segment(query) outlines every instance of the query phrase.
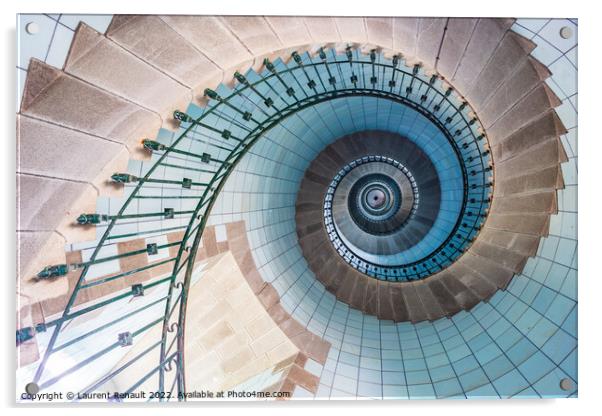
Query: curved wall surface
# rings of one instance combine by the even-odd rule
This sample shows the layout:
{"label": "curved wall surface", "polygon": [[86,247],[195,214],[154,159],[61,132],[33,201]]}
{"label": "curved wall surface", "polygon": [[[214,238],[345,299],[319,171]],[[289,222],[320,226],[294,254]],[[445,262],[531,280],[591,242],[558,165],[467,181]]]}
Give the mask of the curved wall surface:
{"label": "curved wall surface", "polygon": [[[522,144],[495,147],[496,140],[515,125],[494,122],[516,119],[518,124],[535,104],[520,96],[521,106],[504,102],[494,91],[510,75],[491,72],[470,75],[469,67],[480,47],[498,51],[507,58],[516,49],[537,59],[549,69],[551,76],[542,68],[535,89],[546,97],[546,107],[554,108],[567,131],[560,136],[563,148],[554,150],[562,170],[557,188],[547,233],[540,239],[535,257],[530,257],[508,284],[483,301],[450,317],[413,323],[381,319],[353,308],[328,291],[312,271],[302,253],[296,231],[295,204],[299,187],[309,165],[323,149],[345,135],[366,130],[383,130],[402,134],[430,153],[442,181],[442,190],[457,187],[457,179],[445,152],[432,144],[443,138],[419,113],[390,101],[373,97],[342,97],[315,104],[288,117],[265,133],[241,160],[222,189],[207,221],[219,245],[232,237],[226,231],[234,222],[243,221],[252,257],[261,280],[274,288],[283,311],[308,331],[330,344],[322,364],[310,358],[303,367],[317,378],[315,388],[295,387],[294,397],[336,398],[357,397],[387,399],[500,397],[575,397],[577,393],[577,259],[576,33],[570,40],[559,37],[560,28],[568,26],[576,32],[576,22],[557,19],[518,19],[511,25],[506,20],[492,23],[491,19],[439,19],[433,34],[433,45],[442,45],[441,53],[425,63],[443,73],[460,74],[450,83],[487,115],[481,121],[490,129],[493,158],[509,158]],[[379,29],[391,19],[368,19],[366,38],[381,47],[396,49],[403,33],[382,34]],[[234,47],[219,68],[249,68],[253,63],[243,59],[268,53],[248,38],[244,54]],[[312,43],[364,41],[346,33],[342,18],[338,20],[337,40],[328,32],[319,37],[318,20],[305,18]],[[60,35],[56,35],[31,56],[61,67]],[[269,26],[278,36],[278,52],[284,57],[283,47],[307,44],[305,37],[295,36],[273,22]],[[127,186],[125,196],[98,197],[95,212],[115,214],[133,188]],[[68,241],[68,251],[82,250],[85,261],[107,227],[101,225],[95,230],[96,238],[87,242]],[[472,37],[475,30],[486,30],[488,23],[501,31],[494,46]],[[178,17],[165,18],[192,43],[201,41],[193,37],[194,28]],[[128,173],[142,176],[158,159],[154,156],[148,161],[129,160]],[[440,37],[444,26],[463,39],[465,51],[455,50]],[[150,200],[142,200],[126,212],[133,214],[165,208]],[[134,220],[122,230],[142,231],[155,227],[149,220]],[[161,129],[156,140],[169,145],[182,131]],[[64,18],[44,16],[44,25],[49,18],[57,33],[71,27]],[[451,219],[457,214],[459,198],[442,201],[443,212],[449,209]],[[429,35],[414,44],[422,56],[429,56]],[[109,263],[94,270],[101,277],[119,265]],[[504,68],[519,80],[522,66]],[[108,257],[118,250],[116,244],[103,247]],[[181,180],[167,168],[162,179]],[[497,112],[490,102],[507,104],[508,108]],[[169,186],[158,184],[153,188],[170,195]],[[173,227],[186,225],[178,219],[164,222]],[[193,209],[191,200],[180,203],[181,209]],[[225,96],[228,88],[223,85],[215,90]],[[494,85],[472,85],[473,80]],[[198,108],[193,104],[187,111],[191,114]],[[238,31],[248,30],[229,22]],[[481,95],[479,87],[488,91],[488,96]],[[251,109],[257,103],[241,103]],[[65,45],[72,44],[66,32]],[[26,71],[21,62],[17,72]],[[534,68],[541,67],[524,58]],[[204,50],[209,57],[216,51]],[[228,152],[215,152],[216,158]],[[95,23],[106,29],[106,22]]]}
{"label": "curved wall surface", "polygon": [[[499,291],[493,298],[451,318],[417,324],[388,322],[362,313],[337,300],[316,278],[301,253],[295,231],[294,205],[296,192],[305,169],[321,148],[342,135],[366,129],[396,129],[385,122],[393,119],[391,106],[364,106],[364,117],[354,117],[344,108],[340,117],[350,126],[346,130],[334,119],[325,119],[323,110],[295,117],[289,123],[305,133],[300,137],[288,131],[278,131],[256,146],[236,170],[219,198],[211,217],[213,225],[244,219],[251,244],[253,256],[263,279],[275,287],[286,310],[303,325],[332,344],[326,364],[320,369],[320,388],[315,397],[427,398],[432,397],[510,397],[514,396],[555,397],[575,395],[577,390],[576,225],[575,126],[572,118],[573,86],[567,85],[570,96],[560,90],[565,100],[559,112],[569,132],[562,140],[570,161],[562,165],[567,188],[558,191],[559,213],[552,217],[549,236],[542,239],[536,256],[528,261],[522,273],[515,276],[506,291]],[[528,33],[542,44],[532,54],[538,58],[557,52],[549,43],[519,24],[531,24],[528,18],[514,25],[520,33]],[[555,63],[568,71],[577,71],[567,56],[560,55]],[[560,389],[560,379],[571,378],[573,387],[568,391]],[[549,83],[556,92],[558,88],[554,75]]]}

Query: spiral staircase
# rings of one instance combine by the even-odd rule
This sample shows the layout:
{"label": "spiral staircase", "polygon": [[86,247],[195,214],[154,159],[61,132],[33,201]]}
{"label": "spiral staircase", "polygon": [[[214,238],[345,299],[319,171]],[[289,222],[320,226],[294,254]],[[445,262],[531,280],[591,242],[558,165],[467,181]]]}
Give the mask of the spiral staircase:
{"label": "spiral staircase", "polygon": [[[538,45],[511,29],[514,19],[134,16],[114,16],[104,35],[80,22],[62,70],[31,59],[18,118],[19,252],[17,338],[17,393],[32,381],[41,392],[72,391],[87,396],[110,388],[129,393],[144,390],[161,394],[132,400],[165,401],[195,399],[187,393],[207,388],[291,392],[294,397],[328,398],[563,397],[576,396],[576,298],[562,289],[576,268],[574,258],[567,263],[538,261],[550,238],[563,245],[562,235],[550,233],[564,186],[562,164],[568,160],[561,138],[567,131],[555,110],[562,103],[546,81],[552,72],[530,54]],[[391,224],[373,221],[374,207],[361,198],[347,201],[353,173],[369,179],[365,194],[407,207]],[[394,182],[369,176],[390,169]]]}

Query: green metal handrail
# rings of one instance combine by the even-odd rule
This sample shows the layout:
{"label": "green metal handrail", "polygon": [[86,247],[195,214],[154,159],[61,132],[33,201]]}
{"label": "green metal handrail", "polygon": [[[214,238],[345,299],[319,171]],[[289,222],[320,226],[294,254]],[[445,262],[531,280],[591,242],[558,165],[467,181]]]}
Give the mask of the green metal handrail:
{"label": "green metal handrail", "polygon": [[[209,214],[229,176],[251,147],[271,129],[289,116],[319,103],[346,97],[375,97],[394,101],[411,107],[434,120],[447,132],[461,159],[465,151],[477,149],[478,156],[464,173],[466,193],[464,202],[476,206],[477,218],[484,218],[490,201],[485,195],[493,184],[491,155],[483,143],[484,135],[476,134],[477,118],[463,113],[468,104],[458,98],[451,87],[442,92],[434,87],[437,76],[422,76],[419,65],[409,69],[399,67],[400,57],[396,56],[389,62],[373,51],[365,61],[357,50],[348,49],[342,57],[334,51],[318,50],[319,60],[293,53],[293,65],[275,65],[266,59],[264,74],[257,74],[258,80],[252,81],[238,72],[233,75],[239,85],[224,98],[209,88],[204,93],[210,100],[209,107],[196,119],[180,110],[173,113],[185,129],[170,146],[147,138],[142,146],[159,156],[143,177],[118,172],[112,177],[115,182],[134,185],[132,190],[116,215],[84,214],[78,218],[81,225],[107,223],[106,228],[88,261],[74,264],[49,266],[39,273],[39,279],[60,278],[69,272],[82,269],[60,318],[17,330],[17,343],[22,342],[50,328],[53,332],[32,380],[43,388],[49,388],[63,377],[80,369],[118,347],[131,344],[133,338],[158,324],[162,325],[161,338],[120,368],[102,376],[81,392],[92,392],[125,371],[136,361],[159,349],[159,363],[129,389],[133,390],[154,376],[158,377],[157,391],[171,394],[158,400],[183,399],[186,391],[185,368],[184,364],[186,313],[189,292],[196,256]],[[119,335],[118,340],[54,377],[42,380],[48,361],[54,353],[84,340],[164,301],[164,315],[132,332]],[[144,296],[143,290],[168,283],[165,296],[61,344],[57,344],[64,324],[68,321],[132,296]],[[132,286],[131,290],[73,311],[82,290],[164,265],[173,262],[171,273],[156,280]],[[92,266],[100,263],[146,253],[150,254],[170,247],[178,247],[177,254],[159,262],[88,282],[86,277]],[[180,241],[154,246],[102,258],[99,252],[105,245],[119,239],[166,232],[176,230],[185,231]],[[131,202],[143,198],[172,199],[199,199],[194,210],[166,209],[162,212],[126,214]],[[131,233],[112,234],[113,229],[124,220],[147,218],[177,218],[188,218],[188,225]],[[181,181],[152,177],[160,166],[212,174],[208,182],[195,182],[183,176]],[[146,184],[179,185],[184,190],[201,192],[178,196],[141,195]],[[228,153],[226,157],[217,158],[206,152],[199,154],[178,147],[186,141],[199,141]],[[225,121],[247,135],[240,137],[231,130],[218,128],[208,123],[212,116]],[[176,155],[192,158],[208,168],[183,166],[167,159]],[[476,221],[468,228],[457,231],[467,238],[477,232],[483,221]],[[252,112],[232,103],[239,97],[255,107]],[[478,186],[471,188],[469,175],[472,169],[480,179]],[[453,115],[441,122],[434,113],[444,113],[453,108]],[[219,134],[218,138],[205,134],[205,142],[198,139],[199,130]],[[350,86],[343,75],[343,66],[351,67]],[[176,365],[171,387],[166,388],[166,379]],[[425,88],[423,94],[414,102],[410,95]],[[406,78],[411,81],[405,91],[394,91],[403,85]],[[328,80],[323,80],[317,68],[323,68],[328,75]],[[264,86],[275,95],[269,96],[259,90]],[[478,198],[467,198],[471,190],[480,194]],[[241,117],[245,124],[225,111],[230,111]],[[391,71],[391,78],[385,80],[384,74]],[[172,319],[177,308],[177,320]],[[175,387],[177,395],[171,396]],[[285,89],[280,93],[277,86]],[[366,73],[370,82],[366,84]],[[289,85],[287,78],[295,84]]]}

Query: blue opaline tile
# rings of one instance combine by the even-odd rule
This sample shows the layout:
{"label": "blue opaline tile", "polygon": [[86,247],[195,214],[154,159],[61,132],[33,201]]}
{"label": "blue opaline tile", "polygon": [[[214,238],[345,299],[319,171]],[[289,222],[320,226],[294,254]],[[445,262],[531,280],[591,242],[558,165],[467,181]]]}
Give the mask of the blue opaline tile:
{"label": "blue opaline tile", "polygon": [[433,383],[434,388],[437,396],[437,398],[441,398],[455,396],[459,394],[463,395],[463,391],[461,386],[457,379],[453,378],[448,380],[440,381]]}
{"label": "blue opaline tile", "polygon": [[547,318],[557,325],[562,325],[567,317],[574,307],[576,303],[562,295],[557,295],[552,302],[546,314]]}
{"label": "blue opaline tile", "polygon": [[538,321],[528,333],[527,336],[538,348],[541,348],[545,343],[559,328],[551,322],[545,318],[543,318]]}
{"label": "blue opaline tile", "polygon": [[492,398],[500,398],[494,387],[490,384],[485,384],[487,385],[482,386],[470,391],[466,392],[467,398],[479,399]]}
{"label": "blue opaline tile", "polygon": [[577,344],[577,340],[566,332],[561,330],[555,332],[553,336],[546,342],[541,350],[557,364],[566,357],[569,352],[575,348]]}
{"label": "blue opaline tile", "polygon": [[420,371],[406,371],[406,373],[405,373],[408,385],[421,384],[426,383],[430,383],[431,381],[428,371],[424,370]]}
{"label": "blue opaline tile", "polygon": [[573,380],[577,380],[578,376],[578,368],[577,349],[574,349],[566,358],[560,365],[560,368],[570,376]]}
{"label": "blue opaline tile", "polygon": [[[384,399],[408,399],[408,391],[407,386],[403,385],[392,385],[386,384],[382,386],[383,396]],[[360,384],[360,390],[361,388],[361,382]]]}
{"label": "blue opaline tile", "polygon": [[538,351],[530,357],[517,368],[526,379],[532,384],[537,381],[555,367],[554,363],[541,352]]}
{"label": "blue opaline tile", "polygon": [[509,359],[502,355],[498,357],[482,366],[483,369],[491,381],[498,378],[509,371],[514,368],[513,363],[509,361]]}
{"label": "blue opaline tile", "polygon": [[427,399],[432,398],[436,395],[431,384],[422,384],[418,385],[408,385],[408,392],[410,399]]}
{"label": "blue opaline tile", "polygon": [[528,382],[517,370],[513,370],[499,378],[492,381],[492,382],[496,389],[502,397],[509,397],[521,391],[529,386]]}
{"label": "blue opaline tile", "polygon": [[433,368],[429,368],[429,372],[432,382],[449,379],[455,377],[454,369],[449,365],[444,365],[439,367]]}
{"label": "blue opaline tile", "polygon": [[473,370],[458,376],[464,391],[468,391],[473,390],[481,386],[488,384],[489,380],[487,376],[481,368],[477,368]]}

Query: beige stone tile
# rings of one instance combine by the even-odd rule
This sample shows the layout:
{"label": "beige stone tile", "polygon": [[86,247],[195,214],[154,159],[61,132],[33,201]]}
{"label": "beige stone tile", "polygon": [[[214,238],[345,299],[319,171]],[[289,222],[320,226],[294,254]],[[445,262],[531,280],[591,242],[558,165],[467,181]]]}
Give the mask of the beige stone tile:
{"label": "beige stone tile", "polygon": [[275,326],[273,320],[265,313],[259,316],[247,324],[245,328],[253,340],[255,340],[259,338],[266,333]]}
{"label": "beige stone tile", "polygon": [[245,367],[249,362],[255,362],[256,356],[250,348],[246,346],[242,346],[234,355],[223,361],[220,361],[221,368],[227,373],[232,373],[236,372],[240,369]]}
{"label": "beige stone tile", "polygon": [[227,322],[220,321],[214,325],[201,336],[200,342],[203,346],[209,350],[214,349],[214,348],[235,334],[231,327]]}
{"label": "beige stone tile", "polygon": [[284,335],[279,328],[275,327],[251,343],[251,347],[254,353],[258,356],[262,355],[276,346],[283,340]]}
{"label": "beige stone tile", "polygon": [[249,345],[252,340],[249,335],[244,332],[245,331],[241,331],[235,333],[235,334],[216,347],[215,350],[218,354],[221,361],[226,361],[238,354],[240,350],[245,348],[249,348]]}
{"label": "beige stone tile", "polygon": [[289,359],[299,353],[299,349],[291,342],[286,340],[275,347],[267,352],[267,356],[272,364],[276,365],[284,361]]}
{"label": "beige stone tile", "polygon": [[237,367],[236,371],[229,375],[228,379],[224,383],[222,386],[225,389],[232,387],[241,383],[256,375],[265,370],[271,367],[267,357],[264,356],[252,361],[249,361],[240,366]]}

